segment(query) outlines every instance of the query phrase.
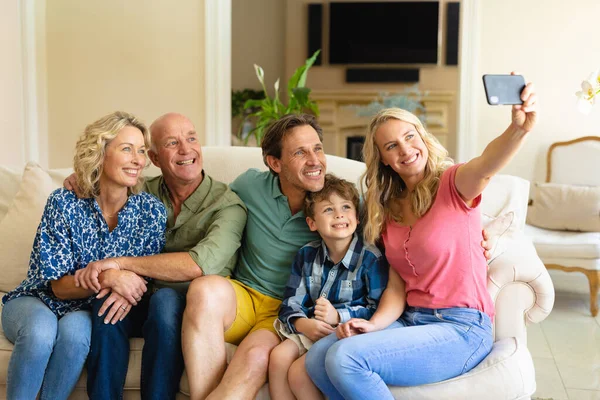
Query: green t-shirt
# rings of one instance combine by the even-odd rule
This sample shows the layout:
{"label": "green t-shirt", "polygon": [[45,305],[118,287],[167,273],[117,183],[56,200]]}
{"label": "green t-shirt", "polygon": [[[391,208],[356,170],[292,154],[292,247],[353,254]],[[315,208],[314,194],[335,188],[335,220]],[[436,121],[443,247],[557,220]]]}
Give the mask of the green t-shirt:
{"label": "green t-shirt", "polygon": [[292,216],[287,197],[282,194],[279,184],[279,178],[268,171],[262,172],[256,169],[250,169],[238,177],[230,186],[244,202],[248,210],[248,217],[244,234],[239,258],[233,274],[234,278],[264,294],[277,299],[282,299],[285,286],[289,277],[294,258],[299,249],[306,244],[319,238],[318,233],[309,231],[303,210]]}
{"label": "green t-shirt", "polygon": [[[245,205],[235,193],[230,190],[226,184],[214,180],[209,176],[205,174],[202,182],[192,194],[182,205],[180,213],[175,221],[173,206],[169,196],[169,192],[162,176],[146,179],[146,191],[159,198],[167,210],[166,243],[163,249],[163,253],[177,252],[187,252],[202,270],[205,275],[217,274],[223,276],[229,276],[235,266],[247,215]],[[186,290],[189,282],[178,283],[155,280],[155,287],[171,287]]]}

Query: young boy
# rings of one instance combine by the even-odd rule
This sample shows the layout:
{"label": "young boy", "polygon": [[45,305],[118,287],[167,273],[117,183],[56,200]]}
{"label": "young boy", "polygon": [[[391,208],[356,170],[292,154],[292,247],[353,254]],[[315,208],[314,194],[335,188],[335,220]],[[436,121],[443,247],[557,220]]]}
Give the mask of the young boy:
{"label": "young boy", "polygon": [[271,398],[280,400],[284,399],[307,398],[315,399],[323,398],[308,376],[304,366],[305,354],[312,343],[333,332],[338,324],[355,317],[370,319],[387,284],[388,272],[387,263],[381,252],[375,246],[365,246],[360,235],[355,232],[358,222],[359,194],[352,183],[328,174],[325,178],[325,184],[321,191],[307,194],[304,206],[307,224],[312,231],[318,231],[322,240],[309,243],[299,250],[294,261],[291,274],[284,293],[284,298],[275,327],[284,341],[271,351],[269,367],[269,386]]}

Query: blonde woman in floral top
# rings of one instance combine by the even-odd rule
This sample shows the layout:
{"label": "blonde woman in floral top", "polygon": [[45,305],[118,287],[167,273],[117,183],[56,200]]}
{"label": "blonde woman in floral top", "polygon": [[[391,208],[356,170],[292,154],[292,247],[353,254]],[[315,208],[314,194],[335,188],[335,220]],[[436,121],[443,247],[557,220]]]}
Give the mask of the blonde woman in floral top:
{"label": "blonde woman in floral top", "polygon": [[[79,199],[70,191],[58,189],[49,196],[34,242],[27,277],[20,285],[3,297],[2,324],[6,337],[15,344],[8,368],[7,395],[8,399],[34,399],[39,394],[39,399],[67,399],[78,379],[89,351],[91,328],[90,302],[95,292],[75,286],[73,274],[91,262],[109,257],[126,256],[143,256],[159,253],[163,246],[166,211],[161,202],[150,194],[140,193],[143,182],[140,175],[146,163],[146,150],[151,145],[147,128],[134,116],[123,112],[114,112],[88,126],[77,144],[74,165],[77,178],[87,197]],[[102,277],[103,289],[99,295],[109,295],[111,302],[107,315],[113,323],[124,317],[146,290],[144,278],[124,271],[107,271]]]}

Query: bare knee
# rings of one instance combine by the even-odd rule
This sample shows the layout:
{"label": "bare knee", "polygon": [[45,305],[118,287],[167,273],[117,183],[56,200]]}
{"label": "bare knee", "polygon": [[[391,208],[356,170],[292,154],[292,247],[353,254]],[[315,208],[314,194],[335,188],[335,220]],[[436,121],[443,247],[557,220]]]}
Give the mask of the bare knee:
{"label": "bare knee", "polygon": [[297,355],[290,352],[290,349],[283,345],[278,345],[272,350],[270,354],[268,366],[270,373],[286,373],[289,369],[291,365],[296,359]]}
{"label": "bare knee", "polygon": [[194,279],[189,286],[186,297],[186,307],[205,309],[209,309],[224,302],[229,295],[234,294],[230,283],[225,279],[219,276],[212,276],[205,276]]}
{"label": "bare knee", "polygon": [[312,382],[308,374],[307,374],[304,362],[304,357],[301,357],[292,363],[288,371],[288,382],[293,393],[299,393],[308,385],[312,385]]}
{"label": "bare knee", "polygon": [[235,293],[232,286],[226,279],[219,276],[210,276],[205,276],[194,279],[190,284],[186,297],[186,306],[184,314],[184,318],[189,322],[198,322],[204,318],[208,318],[212,315],[219,315],[226,314],[232,307],[235,314]]}
{"label": "bare knee", "polygon": [[247,349],[244,356],[245,360],[247,366],[250,371],[251,375],[257,375],[264,374],[267,372],[271,350],[271,347],[260,345],[256,345]]}

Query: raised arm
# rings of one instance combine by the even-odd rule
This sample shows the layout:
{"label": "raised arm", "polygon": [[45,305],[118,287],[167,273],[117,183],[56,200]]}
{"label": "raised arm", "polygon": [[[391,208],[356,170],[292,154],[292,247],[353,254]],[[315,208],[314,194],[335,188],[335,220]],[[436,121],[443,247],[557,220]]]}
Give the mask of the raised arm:
{"label": "raised arm", "polygon": [[512,110],[512,121],[508,128],[498,137],[488,144],[481,156],[475,158],[457,169],[455,181],[456,187],[462,198],[468,204],[484,191],[489,182],[490,178],[496,174],[510,162],[522,145],[527,134],[534,128],[537,117],[537,97],[533,84],[529,82],[521,93],[522,105],[513,105]]}

